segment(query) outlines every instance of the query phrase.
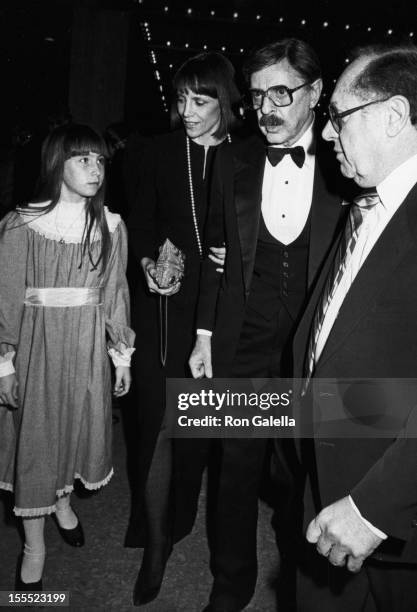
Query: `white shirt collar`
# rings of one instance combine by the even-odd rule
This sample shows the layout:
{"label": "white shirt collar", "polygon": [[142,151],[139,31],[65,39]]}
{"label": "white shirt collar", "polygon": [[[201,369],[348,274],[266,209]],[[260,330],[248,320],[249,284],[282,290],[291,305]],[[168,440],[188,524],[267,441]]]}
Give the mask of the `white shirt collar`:
{"label": "white shirt collar", "polygon": [[[314,132],[313,130],[315,122],[315,117],[313,113],[313,118],[310,125],[307,129],[298,140],[291,145],[291,147],[302,146],[304,150],[306,155],[304,164],[307,168],[311,166],[314,161],[314,150],[313,146],[314,140]],[[278,148],[282,148],[286,145],[271,144],[270,147]]]}
{"label": "white shirt collar", "polygon": [[375,187],[383,205],[388,210],[393,209],[397,209],[417,182],[417,153],[404,162],[389,174],[380,184]]}

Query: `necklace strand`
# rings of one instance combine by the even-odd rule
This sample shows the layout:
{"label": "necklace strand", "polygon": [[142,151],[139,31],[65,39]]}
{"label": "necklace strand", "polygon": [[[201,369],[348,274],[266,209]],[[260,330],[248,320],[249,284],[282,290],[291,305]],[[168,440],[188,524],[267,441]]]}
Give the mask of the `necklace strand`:
{"label": "necklace strand", "polygon": [[[191,159],[190,144],[190,140],[188,136],[186,136],[186,142],[187,164],[189,186],[191,206],[192,215],[195,233],[200,259],[203,259],[203,252],[197,217],[195,204],[195,200],[193,184],[192,175]],[[227,134],[227,140],[230,145],[231,139],[230,134]]]}
{"label": "necklace strand", "polygon": [[59,241],[60,245],[65,243],[64,237],[68,234],[69,230],[73,227],[76,221],[80,218],[84,211],[82,207],[81,211],[65,229],[62,233],[58,228],[58,223],[57,225],[58,217],[58,207],[56,207],[55,220],[55,226],[57,233],[59,237]]}

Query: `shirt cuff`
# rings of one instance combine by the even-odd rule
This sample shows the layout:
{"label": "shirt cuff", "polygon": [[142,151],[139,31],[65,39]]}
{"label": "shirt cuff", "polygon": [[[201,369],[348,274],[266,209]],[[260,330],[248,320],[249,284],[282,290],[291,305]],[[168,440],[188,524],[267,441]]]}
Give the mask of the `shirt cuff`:
{"label": "shirt cuff", "polygon": [[387,539],[388,536],[364,518],[361,514],[358,508],[354,502],[351,496],[349,495],[348,497],[351,504],[355,512],[372,532],[375,535],[384,540]]}
{"label": "shirt cuff", "polygon": [[13,363],[13,359],[15,355],[15,351],[12,351],[7,353],[3,356],[0,355],[0,377],[4,377],[15,373],[15,369]]}
{"label": "shirt cuff", "polygon": [[211,337],[212,335],[212,331],[204,329],[197,328],[197,335],[202,335]]}
{"label": "shirt cuff", "polygon": [[136,349],[134,348],[126,348],[119,350],[113,348],[109,348],[108,351],[109,356],[110,356],[115,367],[122,366],[126,367],[130,367],[131,363],[131,356]]}

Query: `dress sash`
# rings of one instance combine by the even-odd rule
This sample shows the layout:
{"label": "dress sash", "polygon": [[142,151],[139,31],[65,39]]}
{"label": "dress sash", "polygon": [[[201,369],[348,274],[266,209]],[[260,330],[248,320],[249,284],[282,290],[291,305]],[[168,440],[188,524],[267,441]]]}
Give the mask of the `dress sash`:
{"label": "dress sash", "polygon": [[63,288],[26,288],[24,304],[31,306],[54,307],[74,307],[88,305],[96,306],[103,304],[102,293],[101,287],[85,288],[84,287],[78,288],[68,287]]}

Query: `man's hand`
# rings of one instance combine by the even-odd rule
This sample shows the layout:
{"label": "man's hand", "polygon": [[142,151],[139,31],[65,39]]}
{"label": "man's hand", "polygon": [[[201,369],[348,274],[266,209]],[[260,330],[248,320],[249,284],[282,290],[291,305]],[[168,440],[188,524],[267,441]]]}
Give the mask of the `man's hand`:
{"label": "man's hand", "polygon": [[1,377],[0,378],[0,405],[6,405],[14,408],[18,408],[18,386],[15,372],[14,373]]}
{"label": "man's hand", "polygon": [[309,525],[306,536],[307,540],[311,543],[316,543],[316,548],[321,555],[328,557],[330,563],[336,566],[344,566],[347,559],[347,569],[352,572],[359,572],[365,559],[376,549],[383,540],[372,532],[355,512],[347,496],[323,509]]}
{"label": "man's hand", "polygon": [[180,280],[168,288],[160,288],[154,279],[156,269],[154,260],[148,258],[144,258],[141,260],[141,264],[150,293],[157,293],[163,296],[169,296],[173,295],[179,291],[181,284]]}
{"label": "man's hand", "polygon": [[220,266],[219,268],[216,268],[216,271],[222,273],[224,272],[224,266],[226,254],[226,246],[220,247],[210,247],[210,252],[208,256],[212,261]]}
{"label": "man's hand", "polygon": [[115,380],[113,394],[115,397],[119,397],[123,396],[127,394],[130,388],[131,384],[131,374],[130,367],[126,366],[117,366],[115,369]]}
{"label": "man's hand", "polygon": [[203,334],[197,334],[197,340],[189,360],[189,364],[193,378],[202,378],[205,376],[212,379],[211,345],[211,337]]}

